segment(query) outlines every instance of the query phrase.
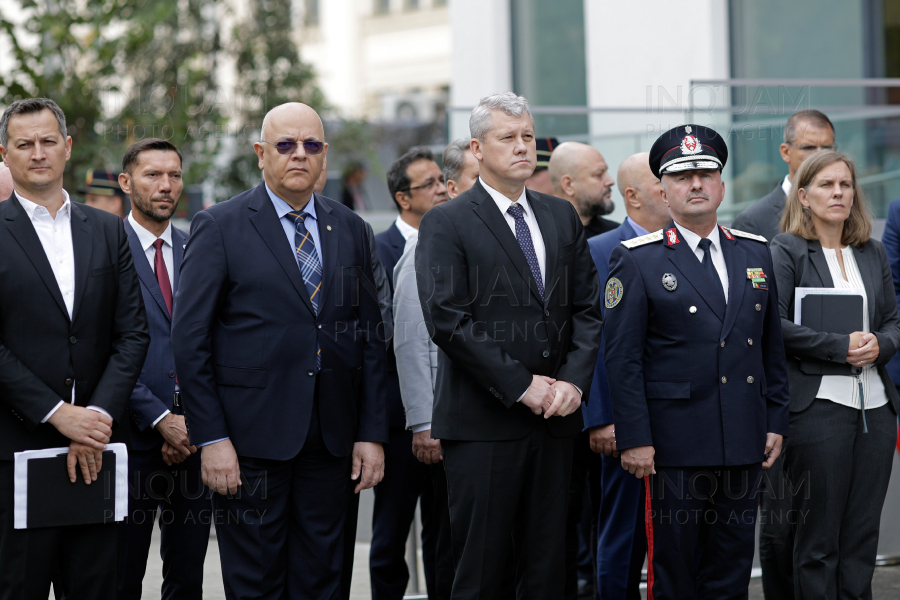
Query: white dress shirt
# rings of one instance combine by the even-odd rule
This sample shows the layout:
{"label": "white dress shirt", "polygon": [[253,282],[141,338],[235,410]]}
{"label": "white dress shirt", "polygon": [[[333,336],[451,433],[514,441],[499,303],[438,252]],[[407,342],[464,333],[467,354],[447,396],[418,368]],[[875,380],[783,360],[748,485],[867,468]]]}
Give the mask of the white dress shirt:
{"label": "white dress shirt", "polygon": [[418,230],[414,227],[405,222],[399,215],[395,220],[395,224],[403,237],[407,242],[411,236],[418,234]]}
{"label": "white dress shirt", "polygon": [[[63,298],[70,321],[73,315],[75,286],[74,250],[71,227],[71,204],[67,191],[63,190],[64,202],[53,219],[45,207],[24,198],[16,192],[16,196],[32,224],[44,250]],[[42,419],[42,423],[47,422],[66,400],[61,399],[53,409]],[[112,418],[104,409],[94,406],[87,406],[91,409]],[[75,404],[75,388],[73,384],[70,401]]]}
{"label": "white dress shirt", "polygon": [[[721,247],[719,226],[717,224],[706,238],[711,241],[710,252],[713,265],[721,281],[724,292],[726,305],[728,300],[729,284],[728,275],[724,257]],[[701,237],[695,233],[676,223],[676,226],[683,239],[687,242],[695,256],[702,262],[704,256],[704,252],[699,246]]]}
{"label": "white dress shirt", "polygon": [[[138,238],[140,244],[150,265],[151,270],[155,273],[155,267],[156,249],[153,245],[157,239],[163,239],[162,254],[174,300],[174,261],[171,223],[169,223],[164,231],[158,238],[135,220],[132,211],[127,218]],[[151,426],[155,427],[170,412],[167,408],[153,421]],[[178,387],[176,383],[176,392]]]}
{"label": "white dress shirt", "polygon": [[792,184],[789,178],[789,175],[786,175],[782,183],[782,189],[787,197],[789,196],[792,188]]}
{"label": "white dress shirt", "polygon": [[[532,242],[538,261],[542,281],[546,286],[546,250],[539,226],[526,196],[524,187],[516,203],[522,208],[524,220],[531,234]],[[516,235],[515,219],[507,210],[514,203],[500,192],[490,187],[479,176],[479,181],[494,201],[507,222],[514,236]]]}
{"label": "white dress shirt", "polygon": [[[874,365],[868,365],[862,368],[857,380],[857,376],[823,375],[816,397],[859,410],[861,406],[859,394],[859,383],[862,384],[866,410],[877,408],[889,403],[884,385]],[[835,249],[822,248],[832,279],[834,288],[865,290],[852,248],[848,246],[841,249],[847,280],[844,279],[837,258]],[[863,293],[864,332],[869,333],[868,320],[869,311],[867,294]]]}

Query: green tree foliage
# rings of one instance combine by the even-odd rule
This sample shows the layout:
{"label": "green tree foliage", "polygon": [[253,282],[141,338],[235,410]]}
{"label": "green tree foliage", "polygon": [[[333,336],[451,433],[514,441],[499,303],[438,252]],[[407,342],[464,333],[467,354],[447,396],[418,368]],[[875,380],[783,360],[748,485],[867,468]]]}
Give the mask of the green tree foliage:
{"label": "green tree foliage", "polygon": [[[65,111],[73,141],[73,156],[67,168],[65,186],[75,191],[90,168],[118,169],[125,147],[139,139],[156,136],[172,140],[185,155],[185,181],[191,185],[207,180],[218,201],[259,181],[252,145],[266,110],[284,101],[302,101],[320,110],[324,104],[310,68],[301,61],[292,38],[291,0],[243,0],[233,3],[220,0],[5,0],[0,6],[0,37],[10,44],[13,67],[7,74],[0,73],[0,104],[39,95],[54,99]],[[13,14],[26,17],[19,24],[11,20]],[[234,69],[237,86],[232,86],[229,70]]]}

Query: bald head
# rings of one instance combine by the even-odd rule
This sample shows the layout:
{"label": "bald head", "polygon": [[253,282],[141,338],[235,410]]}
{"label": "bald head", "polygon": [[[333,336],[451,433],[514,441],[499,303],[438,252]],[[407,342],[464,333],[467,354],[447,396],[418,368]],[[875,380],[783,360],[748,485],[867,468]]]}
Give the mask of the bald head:
{"label": "bald head", "polygon": [[670,219],[668,208],[662,198],[660,180],[653,175],[649,165],[649,153],[643,152],[631,156],[624,160],[617,171],[617,182],[618,188],[624,200],[628,216],[642,227],[650,231],[655,231],[666,226]]}
{"label": "bald head", "polygon": [[7,200],[12,194],[14,187],[12,176],[10,171],[5,163],[0,163],[0,201]]}
{"label": "bald head", "polygon": [[557,147],[552,153],[548,169],[555,195],[572,203],[585,226],[596,217],[611,213],[614,208],[611,198],[611,189],[615,182],[609,174],[607,164],[601,154],[592,146],[575,142],[565,142]]}
{"label": "bald head", "polygon": [[[287,103],[271,109],[263,119],[261,140],[253,145],[258,157],[258,165],[268,186],[275,194],[297,210],[305,206],[312,196],[315,186],[324,167],[328,144],[324,142],[324,127],[318,114],[309,106],[299,103]],[[285,147],[275,147],[281,142]]]}

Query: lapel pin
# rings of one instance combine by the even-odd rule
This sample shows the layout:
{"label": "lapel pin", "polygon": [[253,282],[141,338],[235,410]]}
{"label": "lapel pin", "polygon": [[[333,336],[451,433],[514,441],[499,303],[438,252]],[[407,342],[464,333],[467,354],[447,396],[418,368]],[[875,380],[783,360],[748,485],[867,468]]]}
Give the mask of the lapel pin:
{"label": "lapel pin", "polygon": [[329,225],[325,228],[329,231],[333,230],[331,229],[333,228]]}
{"label": "lapel pin", "polygon": [[665,273],[662,278],[662,282],[663,286],[667,291],[672,292],[676,290],[677,286],[677,279],[673,274],[669,273]]}

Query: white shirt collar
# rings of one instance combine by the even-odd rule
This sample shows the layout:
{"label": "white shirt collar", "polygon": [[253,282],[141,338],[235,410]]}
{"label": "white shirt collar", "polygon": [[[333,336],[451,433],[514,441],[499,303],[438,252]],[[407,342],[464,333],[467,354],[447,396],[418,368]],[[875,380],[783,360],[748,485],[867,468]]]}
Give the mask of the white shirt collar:
{"label": "white shirt collar", "polygon": [[782,183],[782,188],[784,192],[786,197],[789,196],[792,188],[792,184],[789,178],[789,175],[786,175]]}
{"label": "white shirt collar", "polygon": [[[23,197],[17,192],[15,192],[16,196],[29,218],[29,220],[33,220],[36,209],[40,206],[46,210],[46,208]],[[70,214],[70,204],[71,204],[69,196],[65,189],[63,188],[64,202],[57,213],[57,217],[61,216],[68,217]]]}
{"label": "white shirt collar", "polygon": [[[680,225],[676,222],[675,224],[677,229],[684,239],[689,245],[692,251],[696,253],[696,251],[702,238],[695,233]],[[711,242],[713,247],[720,251],[721,249],[718,223],[707,237]]]}
{"label": "white shirt collar", "polygon": [[[478,180],[491,197],[496,203],[502,214],[506,214],[509,207],[513,202],[507,197],[498,191],[488,185],[479,177]],[[524,187],[519,197],[516,202],[523,208],[523,214],[527,215],[530,210],[530,206],[527,200],[525,188]]]}
{"label": "white shirt collar", "polygon": [[[145,252],[153,245],[157,238],[157,236],[146,229],[136,220],[131,211],[127,218],[138,237],[141,247]],[[170,247],[172,247],[172,227],[170,221],[164,231],[159,237]]]}
{"label": "white shirt collar", "polygon": [[404,240],[408,240],[411,235],[417,234],[418,230],[414,227],[405,222],[399,215],[395,221],[396,225],[401,234],[404,238]]}

